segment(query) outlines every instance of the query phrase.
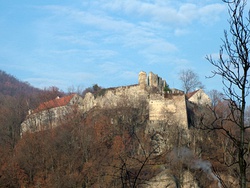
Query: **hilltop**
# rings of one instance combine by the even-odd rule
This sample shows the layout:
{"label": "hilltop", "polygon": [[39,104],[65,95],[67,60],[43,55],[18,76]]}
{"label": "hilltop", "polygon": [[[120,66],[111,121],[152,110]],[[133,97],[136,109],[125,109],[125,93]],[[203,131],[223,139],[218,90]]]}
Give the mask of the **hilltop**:
{"label": "hilltop", "polygon": [[[28,100],[8,100],[7,104],[11,104],[7,111],[2,114],[0,145],[1,156],[0,161],[0,187],[7,187],[80,187],[141,187],[145,188],[162,187],[204,187],[213,188],[218,187],[221,177],[228,185],[233,184],[235,180],[233,174],[229,174],[226,167],[219,163],[217,159],[224,159],[223,144],[218,132],[211,132],[198,129],[204,123],[209,124],[213,119],[210,112],[210,100],[203,90],[199,89],[187,95],[182,91],[175,88],[169,88],[165,80],[152,72],[148,74],[142,71],[138,77],[138,84],[111,88],[100,88],[97,84],[80,94],[72,93],[68,95],[61,93],[54,87],[48,91],[43,91]],[[29,105],[32,100],[37,101],[35,106]],[[212,169],[216,169],[215,173]]]}

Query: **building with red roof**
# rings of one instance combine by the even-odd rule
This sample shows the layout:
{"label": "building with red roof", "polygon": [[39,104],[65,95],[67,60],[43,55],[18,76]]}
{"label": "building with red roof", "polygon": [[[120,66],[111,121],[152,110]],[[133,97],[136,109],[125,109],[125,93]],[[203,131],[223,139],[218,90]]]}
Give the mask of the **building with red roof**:
{"label": "building with red roof", "polygon": [[82,97],[76,94],[72,94],[67,96],[62,97],[58,97],[52,100],[42,103],[35,109],[30,111],[24,122],[21,125],[21,134],[25,133],[26,132],[34,132],[47,129],[56,127],[56,126],[65,121],[66,118],[76,109],[81,110],[83,99]]}
{"label": "building with red roof", "polygon": [[55,108],[68,105],[72,99],[76,94],[72,94],[67,96],[62,97],[58,97],[52,100],[42,103],[34,110],[33,109],[33,113],[35,113],[45,110],[53,108]]}

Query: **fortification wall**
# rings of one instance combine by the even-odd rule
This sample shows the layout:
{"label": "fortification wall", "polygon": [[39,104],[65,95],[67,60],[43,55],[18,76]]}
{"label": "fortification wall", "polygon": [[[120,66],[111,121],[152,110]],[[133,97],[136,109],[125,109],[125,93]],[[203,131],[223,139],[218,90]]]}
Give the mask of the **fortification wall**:
{"label": "fortification wall", "polygon": [[166,82],[156,75],[151,72],[148,77],[144,71],[139,73],[138,85],[127,86],[107,89],[103,95],[96,97],[92,94],[88,92],[83,100],[83,111],[85,112],[89,111],[92,107],[106,108],[110,108],[118,106],[122,106],[126,105],[133,106],[139,106],[141,99],[147,100],[149,107],[149,121],[168,121],[169,124],[178,125],[184,128],[188,128],[187,112],[186,107],[186,101],[184,93],[179,92],[175,94],[171,94],[166,99],[162,93],[163,92],[152,91],[151,87],[161,90],[166,86]]}
{"label": "fortification wall", "polygon": [[171,95],[171,97],[165,98],[159,98],[157,99],[154,97],[149,100],[149,120],[152,121],[167,121],[169,124],[178,125],[186,129],[188,128],[188,122],[186,106],[186,101],[184,93],[183,95]]}
{"label": "fortification wall", "polygon": [[139,102],[142,99],[146,99],[148,94],[147,91],[143,90],[140,85],[135,85],[131,86],[120,87],[116,88],[108,89],[103,93],[105,94],[96,97],[92,94],[91,93],[87,93],[83,100],[83,111],[86,112],[90,110],[90,109],[94,107],[105,108],[112,108],[112,107],[128,105],[137,106]]}
{"label": "fortification wall", "polygon": [[139,89],[142,90],[146,90],[148,84],[147,83],[147,74],[145,72],[141,71],[139,74],[138,82],[139,84]]}
{"label": "fortification wall", "polygon": [[181,126],[186,129],[188,129],[188,119],[187,108],[185,95],[184,94],[182,95],[174,95],[173,98],[173,103],[177,106],[176,115],[175,113],[176,122]]}
{"label": "fortification wall", "polygon": [[[92,93],[87,93],[83,100],[83,111],[86,112],[90,110],[91,108],[95,107],[106,108],[110,108],[115,107],[119,105],[131,105],[131,104],[136,106],[141,99],[147,99],[150,94],[154,95],[152,92],[152,88],[155,88],[162,93],[166,85],[166,81],[164,80],[156,74],[150,72],[148,76],[145,72],[141,71],[139,74],[138,80],[138,84],[137,85],[125,86],[114,88],[110,88],[105,90],[105,92],[101,95],[95,97]],[[163,96],[160,95],[160,98],[163,99]],[[155,92],[154,89],[153,92]]]}

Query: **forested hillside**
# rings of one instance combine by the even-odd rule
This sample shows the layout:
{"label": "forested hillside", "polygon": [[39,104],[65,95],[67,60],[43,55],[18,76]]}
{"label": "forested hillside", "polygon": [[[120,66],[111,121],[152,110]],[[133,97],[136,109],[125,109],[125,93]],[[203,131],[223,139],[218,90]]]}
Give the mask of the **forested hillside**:
{"label": "forested hillside", "polygon": [[0,115],[1,113],[0,120],[0,141],[3,145],[9,149],[14,149],[15,145],[19,138],[19,132],[20,124],[24,119],[27,113],[28,107],[34,104],[32,98],[39,94],[40,90],[33,87],[26,83],[20,81],[14,77],[8,74],[3,71],[0,71]]}
{"label": "forested hillside", "polygon": [[[41,90],[33,87],[27,83],[23,82],[8,74],[3,71],[0,71],[0,156],[0,187],[9,187],[7,184],[2,184],[3,178],[3,173],[2,169],[5,168],[4,165],[10,164],[12,160],[12,156],[14,155],[15,148],[20,139],[20,126],[22,122],[25,118],[29,109],[35,108],[40,102],[48,100],[53,98],[59,95],[63,95],[57,88],[53,87],[47,89]],[[11,179],[7,181],[12,181]]]}
{"label": "forested hillside", "polygon": [[0,115],[1,113],[0,120],[0,126],[1,130],[0,135],[1,133],[0,139],[3,142],[8,142],[11,146],[13,148],[18,139],[19,135],[20,127],[21,122],[23,121],[29,109],[33,109],[42,102],[55,98],[57,96],[61,96],[65,94],[59,91],[59,89],[55,87],[48,88],[43,90],[33,87],[28,83],[20,81],[13,76],[8,74],[1,70],[0,71]]}
{"label": "forested hillside", "polygon": [[[27,114],[29,109],[35,109],[40,103],[66,95],[56,87],[40,90],[18,80],[2,71],[1,70],[0,111],[0,187],[27,188],[39,187],[46,188],[59,188],[120,187],[168,187],[172,188],[179,187],[204,187],[208,188],[225,187],[237,187],[236,165],[229,166],[236,158],[236,149],[235,144],[222,136],[226,130],[237,136],[238,132],[230,128],[233,123],[228,121],[223,129],[216,124],[210,130],[209,125],[219,118],[231,115],[228,101],[217,101],[215,105],[207,107],[202,107],[194,103],[188,102],[188,116],[190,124],[188,128],[179,127],[178,119],[170,118],[173,114],[169,111],[167,121],[155,123],[149,122],[149,108],[147,99],[141,99],[137,107],[127,101],[126,97],[115,106],[111,108],[99,108],[95,107],[84,113],[77,108],[63,117],[64,121],[55,128],[33,133],[27,133],[20,137],[20,126]],[[87,91],[103,98],[103,89],[96,84],[82,92],[82,97]],[[245,139],[250,140],[248,134]],[[246,161],[250,161],[249,154]]]}
{"label": "forested hillside", "polygon": [[[16,143],[15,148],[7,155],[3,155],[1,166],[0,186],[7,187],[53,187],[57,188],[66,187],[115,187],[155,187],[159,184],[173,188],[182,185],[198,185],[201,187],[216,187],[218,183],[216,176],[212,172],[211,163],[205,160],[211,160],[212,153],[216,153],[216,157],[222,157],[222,153],[218,148],[219,144],[217,134],[210,134],[194,129],[190,129],[189,133],[186,132],[177,125],[173,127],[166,124],[161,125],[166,128],[160,132],[153,132],[146,135],[148,112],[144,102],[139,109],[131,106],[121,105],[113,109],[93,109],[86,114],[82,114],[77,111],[65,117],[65,122],[56,128],[35,133],[27,133]],[[159,173],[164,173],[164,179],[155,181],[150,179],[156,177]],[[226,168],[215,164],[216,173],[223,172]],[[205,134],[212,139],[206,140],[206,147],[202,141]],[[184,177],[187,172],[191,174],[187,184]],[[198,154],[202,154],[202,160],[195,152],[196,148]],[[167,146],[165,147],[163,140],[167,140]],[[187,138],[188,133],[192,138]]]}
{"label": "forested hillside", "polygon": [[28,83],[20,81],[13,76],[12,76],[1,70],[0,71],[0,91],[1,95],[5,95],[13,97],[20,97],[18,96],[23,95],[27,96],[41,92],[42,91],[38,89],[33,87]]}

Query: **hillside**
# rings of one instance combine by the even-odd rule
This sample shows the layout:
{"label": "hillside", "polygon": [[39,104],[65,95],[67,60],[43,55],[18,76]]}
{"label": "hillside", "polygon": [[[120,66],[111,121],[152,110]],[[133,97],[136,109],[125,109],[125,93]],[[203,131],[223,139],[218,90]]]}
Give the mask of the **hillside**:
{"label": "hillside", "polygon": [[13,76],[8,74],[5,72],[1,70],[0,71],[0,94],[5,95],[11,96],[13,97],[17,97],[21,95],[29,96],[33,94],[37,94],[42,91],[41,90],[36,88],[25,82],[23,82],[19,80]]}
{"label": "hillside", "polygon": [[[95,86],[82,96],[75,94],[64,96],[57,87],[52,87],[48,90],[38,90],[30,88],[23,89],[18,86],[24,84],[3,72],[4,77],[2,85],[5,94],[1,93],[0,106],[0,187],[25,187],[29,188],[38,187],[80,187],[135,187],[150,188],[168,187],[172,188],[179,187],[200,187],[213,188],[220,187],[220,177],[228,185],[235,183],[235,175],[225,165],[221,160],[228,160],[229,153],[225,153],[225,149],[233,152],[234,146],[224,142],[217,131],[207,131],[199,129],[202,123],[209,125],[213,119],[207,108],[208,101],[205,94],[202,90],[198,90],[188,97],[181,90],[174,89],[164,94],[165,81],[151,72],[147,75],[144,71],[139,73],[139,84],[133,85],[102,89]],[[28,89],[32,94],[27,93]],[[25,127],[25,132],[21,129]]]}
{"label": "hillside", "polygon": [[32,109],[38,106],[41,102],[46,101],[60,95],[63,95],[57,88],[53,87],[45,90],[41,90],[32,86],[25,82],[19,80],[13,76],[8,74],[0,69],[0,144],[6,148],[12,150],[15,146],[19,139],[20,135],[20,125],[24,120],[27,114],[29,109]]}

